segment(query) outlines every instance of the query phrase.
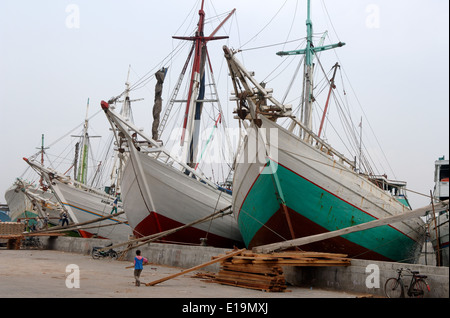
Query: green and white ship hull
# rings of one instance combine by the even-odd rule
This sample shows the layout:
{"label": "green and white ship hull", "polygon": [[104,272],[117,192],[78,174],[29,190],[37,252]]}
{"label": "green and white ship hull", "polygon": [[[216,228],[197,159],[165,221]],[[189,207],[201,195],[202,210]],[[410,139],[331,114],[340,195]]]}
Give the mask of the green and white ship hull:
{"label": "green and white ship hull", "polygon": [[[261,126],[257,129],[253,123],[247,130],[248,135],[238,154],[233,186],[233,206],[243,238],[248,248],[332,231],[407,212],[409,208],[375,184],[368,178],[358,174],[345,164],[336,160],[320,147],[311,145],[265,117],[261,116]],[[393,261],[413,262],[420,252],[424,231],[424,224],[421,218],[415,219],[379,227],[326,240],[300,247],[305,250],[344,253],[354,258]],[[270,139],[277,140],[276,144],[271,143]],[[266,149],[270,149],[269,156]]]}

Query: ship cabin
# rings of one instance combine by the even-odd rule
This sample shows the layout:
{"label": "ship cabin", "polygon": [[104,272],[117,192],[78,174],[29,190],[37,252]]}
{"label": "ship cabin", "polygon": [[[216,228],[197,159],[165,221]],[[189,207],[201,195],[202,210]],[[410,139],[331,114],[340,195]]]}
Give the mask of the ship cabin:
{"label": "ship cabin", "polygon": [[401,181],[388,179],[386,175],[371,175],[369,177],[372,182],[395,198],[400,202],[407,207],[411,209],[409,202],[406,195],[406,187],[407,183],[405,181]]}
{"label": "ship cabin", "polygon": [[449,160],[445,160],[445,156],[438,159],[440,160],[435,161],[435,165],[434,180],[435,184],[434,189],[434,197],[439,200],[445,200],[449,199]]}

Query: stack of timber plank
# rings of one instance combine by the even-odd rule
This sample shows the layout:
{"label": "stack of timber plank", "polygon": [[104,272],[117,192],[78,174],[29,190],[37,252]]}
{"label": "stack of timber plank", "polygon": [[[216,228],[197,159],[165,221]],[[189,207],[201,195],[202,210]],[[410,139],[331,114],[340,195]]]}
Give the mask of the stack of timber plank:
{"label": "stack of timber plank", "polygon": [[346,258],[347,255],[343,254],[313,252],[295,251],[281,252],[265,254],[254,253],[250,251],[245,251],[239,255],[234,256],[221,261],[220,271],[216,275],[213,281],[217,283],[234,286],[262,290],[268,292],[283,292],[287,289],[282,266],[346,266],[350,265],[350,259]]}
{"label": "stack of timber plank", "polygon": [[5,236],[21,236],[24,229],[24,225],[22,223],[18,222],[0,222],[0,235]]}
{"label": "stack of timber plank", "polygon": [[19,222],[0,222],[0,239],[3,240],[7,240],[7,249],[12,249],[16,250],[20,249],[21,241],[23,237],[22,233],[24,228],[23,224]]}

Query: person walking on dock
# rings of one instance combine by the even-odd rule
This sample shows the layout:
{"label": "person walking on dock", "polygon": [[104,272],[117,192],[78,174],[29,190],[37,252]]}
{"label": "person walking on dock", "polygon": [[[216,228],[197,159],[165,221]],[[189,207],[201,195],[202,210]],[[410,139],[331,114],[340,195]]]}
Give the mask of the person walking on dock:
{"label": "person walking on dock", "polygon": [[139,250],[136,251],[136,256],[134,260],[134,272],[135,282],[135,286],[140,286],[140,276],[142,272],[143,268],[143,264],[148,263],[148,260],[144,257],[141,256],[141,251]]}

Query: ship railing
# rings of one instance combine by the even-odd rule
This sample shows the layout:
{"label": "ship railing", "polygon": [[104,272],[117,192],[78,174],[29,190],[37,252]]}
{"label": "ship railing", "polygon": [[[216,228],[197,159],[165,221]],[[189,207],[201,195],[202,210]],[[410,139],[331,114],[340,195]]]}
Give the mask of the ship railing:
{"label": "ship railing", "polygon": [[63,175],[53,169],[49,168],[43,166],[39,163],[30,158],[26,161],[28,162],[42,173],[46,174],[50,179],[56,179],[60,182],[65,184],[72,185],[85,191],[89,192],[94,193],[102,197],[114,200],[115,198],[102,191],[89,186],[72,179],[70,176]]}
{"label": "ship railing", "polygon": [[[199,181],[217,189],[219,187],[212,182],[201,172],[194,169],[172,155],[164,146],[161,141],[157,141],[146,134],[143,130],[139,128],[119,114],[105,106],[104,110],[107,117],[110,121],[113,127],[114,127],[125,135],[127,140],[126,143],[128,148],[132,147],[136,148],[139,152],[144,153],[167,165],[184,173],[190,177],[194,177]],[[119,140],[117,132],[114,128],[116,140]],[[138,141],[136,136],[140,136],[143,140]]]}

